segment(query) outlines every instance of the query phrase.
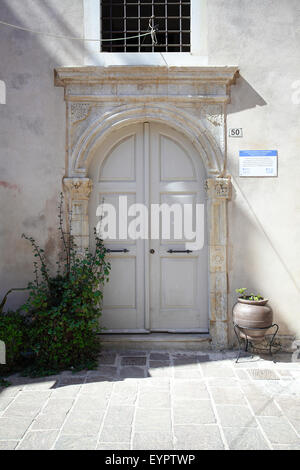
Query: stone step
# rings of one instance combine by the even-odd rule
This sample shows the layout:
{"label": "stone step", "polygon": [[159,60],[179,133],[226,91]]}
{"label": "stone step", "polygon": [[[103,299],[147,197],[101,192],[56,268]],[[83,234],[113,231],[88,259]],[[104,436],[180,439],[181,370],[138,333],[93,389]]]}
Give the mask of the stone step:
{"label": "stone step", "polygon": [[112,350],[124,349],[133,350],[131,349],[160,350],[205,350],[212,349],[211,341],[212,341],[210,334],[182,334],[160,333],[151,333],[149,334],[101,334],[99,337],[103,349],[108,349]]}

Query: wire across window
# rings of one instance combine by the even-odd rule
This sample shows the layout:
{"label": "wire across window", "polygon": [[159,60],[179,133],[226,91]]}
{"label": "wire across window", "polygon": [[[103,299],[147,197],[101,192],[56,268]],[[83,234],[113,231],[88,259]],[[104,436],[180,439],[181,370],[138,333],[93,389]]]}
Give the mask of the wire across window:
{"label": "wire across window", "polygon": [[[190,52],[191,24],[191,4],[190,0],[101,0],[101,23],[102,39],[105,39],[101,46],[101,52]],[[157,44],[154,44],[150,35],[130,39],[131,37],[141,35],[149,31],[149,21],[151,17],[154,17],[151,21],[156,30]],[[121,39],[117,41],[109,41],[109,39]]]}

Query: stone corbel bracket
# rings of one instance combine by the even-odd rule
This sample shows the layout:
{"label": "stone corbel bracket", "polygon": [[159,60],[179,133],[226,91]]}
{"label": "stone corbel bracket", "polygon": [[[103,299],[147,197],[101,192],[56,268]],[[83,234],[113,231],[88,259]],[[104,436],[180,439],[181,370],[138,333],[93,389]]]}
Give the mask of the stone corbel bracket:
{"label": "stone corbel bracket", "polygon": [[88,208],[89,199],[92,189],[92,180],[88,178],[63,178],[63,186],[67,204],[67,208],[71,221],[71,232],[74,237],[74,241],[77,247],[79,252],[82,252],[89,247],[89,231]]}
{"label": "stone corbel bracket", "polygon": [[222,348],[229,344],[228,331],[227,270],[227,201],[231,199],[232,189],[231,177],[225,177],[206,180],[206,188],[208,199],[209,240],[209,269],[210,291],[210,330],[213,341],[215,347]]}

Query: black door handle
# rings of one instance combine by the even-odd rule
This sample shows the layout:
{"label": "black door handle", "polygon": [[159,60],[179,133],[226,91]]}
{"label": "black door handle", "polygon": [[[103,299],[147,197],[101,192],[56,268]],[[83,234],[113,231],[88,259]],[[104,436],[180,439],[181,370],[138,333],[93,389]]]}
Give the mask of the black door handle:
{"label": "black door handle", "polygon": [[168,253],[172,254],[175,253],[193,253],[193,251],[191,250],[174,250],[170,249],[169,251],[168,249]]}
{"label": "black door handle", "polygon": [[127,249],[115,250],[107,249],[107,251],[106,249],[107,253],[129,253],[129,250]]}

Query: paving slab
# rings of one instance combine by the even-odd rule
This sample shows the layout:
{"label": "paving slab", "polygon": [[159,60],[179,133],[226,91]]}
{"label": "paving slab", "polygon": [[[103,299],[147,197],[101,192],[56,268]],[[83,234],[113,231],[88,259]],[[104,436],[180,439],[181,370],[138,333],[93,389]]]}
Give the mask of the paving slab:
{"label": "paving slab", "polygon": [[99,443],[96,449],[97,450],[101,450],[108,451],[112,450],[115,451],[126,450],[130,450],[131,448],[130,443],[117,443],[111,442],[113,443]]}
{"label": "paving slab", "polygon": [[138,389],[137,384],[132,384],[132,387],[131,385],[126,383],[118,382],[115,386],[113,390],[113,392],[110,399],[110,404],[113,405],[134,405],[137,399]]}
{"label": "paving slab", "polygon": [[123,366],[125,367],[121,367],[120,374],[120,378],[141,378],[146,377],[146,371],[144,368],[135,366]]}
{"label": "paving slab", "polygon": [[171,432],[171,411],[167,409],[147,408],[149,409],[138,408],[136,413],[135,422],[135,430],[141,432],[156,431]]}
{"label": "paving slab", "polygon": [[17,450],[51,450],[52,446],[53,446],[58,435],[58,431],[29,431],[20,443],[17,448]]}
{"label": "paving slab", "polygon": [[5,411],[5,410],[14,399],[14,397],[4,396],[2,397],[0,394],[0,414]]}
{"label": "paving slab", "polygon": [[97,445],[97,437],[85,436],[65,436],[63,435],[58,438],[55,444],[54,450],[95,450]]}
{"label": "paving slab", "polygon": [[171,408],[171,397],[169,392],[154,390],[156,391],[144,391],[139,393],[138,407],[148,409],[152,407],[159,408]]}
{"label": "paving slab", "polygon": [[174,416],[174,425],[207,424],[212,424],[216,422],[216,418],[210,400],[193,400],[192,402],[189,400],[181,400],[183,401],[177,402],[173,412]]}
{"label": "paving slab", "polygon": [[270,450],[270,446],[260,430],[256,428],[230,427],[223,427],[223,431],[228,444],[230,450]]}
{"label": "paving slab", "polygon": [[132,428],[131,426],[117,426],[105,425],[102,430],[100,436],[100,444],[111,443],[130,443]]}
{"label": "paving slab", "polygon": [[135,409],[134,406],[125,405],[123,406],[116,406],[112,405],[108,407],[107,413],[105,419],[105,424],[108,425],[131,425],[132,423]]}
{"label": "paving slab", "polygon": [[99,364],[102,365],[113,365],[116,363],[117,355],[116,353],[104,353],[99,356]]}
{"label": "paving slab", "polygon": [[173,438],[172,433],[165,433],[155,431],[157,432],[147,432],[143,433],[139,432],[135,433],[133,437],[133,448],[136,450],[173,450]]}
{"label": "paving slab", "polygon": [[300,443],[300,439],[286,417],[258,417],[260,424],[266,435],[272,444],[282,444],[295,445]]}
{"label": "paving slab", "polygon": [[257,423],[248,406],[243,406],[221,405],[217,405],[216,407],[220,420],[222,426],[227,427],[256,427]]}
{"label": "paving slab", "polygon": [[12,376],[12,386],[7,389],[0,389],[0,450],[21,449],[92,450],[208,450],[212,449],[253,450],[273,449],[278,450],[300,450],[300,363],[291,363],[291,356],[278,356],[278,362],[274,363],[269,357],[241,357],[239,364],[235,363],[236,351],[197,352],[193,351],[105,351],[99,355],[99,366],[93,371],[86,370],[73,374],[71,370],[43,379],[32,379],[16,375]]}
{"label": "paving slab", "polygon": [[233,369],[232,368],[228,366],[224,366],[220,365],[221,364],[216,365],[212,363],[201,363],[201,367],[204,375],[206,377],[235,377],[235,374]]}
{"label": "paving slab", "polygon": [[121,362],[121,366],[146,366],[147,358],[145,357],[122,357]]}
{"label": "paving slab", "polygon": [[222,440],[219,427],[215,425],[192,425],[184,426],[174,425],[175,443],[175,450],[221,450],[225,448],[224,443]]}
{"label": "paving slab", "polygon": [[201,379],[203,376],[202,372],[199,370],[190,369],[182,368],[178,368],[176,367],[174,371],[174,374],[175,378],[192,379]]}
{"label": "paving slab", "polygon": [[73,411],[68,415],[66,420],[62,428],[62,434],[65,435],[93,436],[97,436],[100,430],[104,415],[104,411],[102,410],[97,412],[93,411],[77,412]]}
{"label": "paving slab", "polygon": [[100,365],[97,369],[89,371],[88,370],[87,376],[90,377],[100,376],[102,377],[115,378],[117,373],[117,367],[105,365]]}
{"label": "paving slab", "polygon": [[219,387],[211,386],[210,389],[211,394],[213,399],[216,404],[239,405],[247,405],[246,400],[244,395],[241,390],[237,387]]}
{"label": "paving slab", "polygon": [[170,356],[169,353],[151,353],[149,357],[151,359],[149,360],[162,361],[168,361],[170,360]]}
{"label": "paving slab", "polygon": [[15,450],[19,442],[20,441],[16,441],[10,440],[12,441],[0,441],[0,451],[11,450]]}
{"label": "paving slab", "polygon": [[55,413],[51,413],[41,414],[37,416],[32,425],[31,430],[35,431],[56,430],[60,430],[66,418],[67,414],[66,412],[58,412],[58,411]]}
{"label": "paving slab", "polygon": [[12,416],[8,417],[0,417],[0,440],[20,440],[24,435],[28,429],[32,422],[32,418],[24,417],[19,417]]}
{"label": "paving slab", "polygon": [[148,371],[148,375],[152,377],[172,377],[173,373],[172,369],[170,366],[166,365],[167,366],[159,367],[154,367],[150,366]]}
{"label": "paving slab", "polygon": [[182,399],[198,400],[199,399],[209,399],[209,394],[205,382],[202,380],[192,380],[188,381],[180,380],[175,380],[172,390],[173,390],[174,398],[179,400]]}
{"label": "paving slab", "polygon": [[248,373],[254,380],[279,380],[280,377],[272,370],[270,369],[250,369],[249,368]]}
{"label": "paving slab", "polygon": [[264,398],[248,398],[249,402],[254,414],[257,416],[282,416],[283,414],[278,406],[277,406],[272,397],[268,397]]}

